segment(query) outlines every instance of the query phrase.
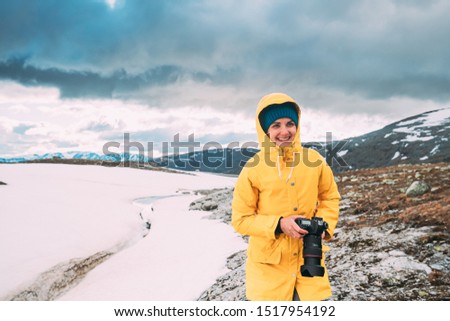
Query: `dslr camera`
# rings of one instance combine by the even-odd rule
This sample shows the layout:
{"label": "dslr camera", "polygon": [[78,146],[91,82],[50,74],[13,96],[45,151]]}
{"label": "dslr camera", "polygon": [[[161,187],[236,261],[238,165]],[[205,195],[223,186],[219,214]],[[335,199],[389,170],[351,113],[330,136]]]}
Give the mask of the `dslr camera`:
{"label": "dslr camera", "polygon": [[308,231],[308,234],[305,235],[303,239],[303,251],[304,265],[301,266],[301,275],[305,277],[324,276],[325,270],[323,266],[321,266],[322,252],[322,233],[328,229],[328,223],[321,218],[313,217],[312,219],[298,218],[294,220],[300,228]]}

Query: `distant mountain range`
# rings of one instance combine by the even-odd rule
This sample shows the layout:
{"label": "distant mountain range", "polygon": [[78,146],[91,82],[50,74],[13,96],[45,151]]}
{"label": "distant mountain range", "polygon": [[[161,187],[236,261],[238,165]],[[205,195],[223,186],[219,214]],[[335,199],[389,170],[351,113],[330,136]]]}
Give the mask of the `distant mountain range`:
{"label": "distant mountain range", "polygon": [[[450,162],[450,107],[427,112],[395,122],[377,131],[339,141],[305,143],[304,146],[318,150],[327,160],[335,172],[339,172],[351,169],[379,167],[400,164],[409,164],[443,162]],[[91,163],[112,166],[133,166],[160,167],[189,171],[201,171],[228,174],[238,174],[244,163],[259,150],[251,148],[238,148],[234,149],[212,149],[177,155],[171,155],[161,158],[149,159],[141,155],[129,154],[116,154],[104,155],[88,152],[49,153],[41,155],[33,155],[25,157],[0,158],[0,163],[48,162],[79,163]]]}
{"label": "distant mountain range", "polygon": [[7,158],[0,158],[0,163],[20,163],[33,161],[48,160],[83,160],[100,161],[113,162],[119,159],[124,160],[128,160],[132,162],[136,162],[140,159],[139,155],[129,154],[122,154],[118,157],[106,155],[99,154],[92,152],[68,152],[64,153],[58,152],[53,152],[55,153],[35,154],[26,156]]}

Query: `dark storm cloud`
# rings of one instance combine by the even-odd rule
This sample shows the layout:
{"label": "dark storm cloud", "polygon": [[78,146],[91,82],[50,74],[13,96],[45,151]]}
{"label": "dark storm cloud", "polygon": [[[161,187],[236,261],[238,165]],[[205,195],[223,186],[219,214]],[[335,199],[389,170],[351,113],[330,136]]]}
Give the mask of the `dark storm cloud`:
{"label": "dark storm cloud", "polygon": [[[7,0],[0,3],[0,56],[2,61],[15,56],[29,56],[31,65],[50,67],[74,67],[80,70],[114,71],[123,68],[134,73],[161,65],[190,65],[197,59],[203,64],[209,62],[201,60],[210,58],[224,30],[218,30],[215,26],[218,22],[209,22],[209,13],[216,14],[200,1],[146,1],[142,0],[124,1],[114,10],[109,9],[104,0],[67,0],[63,1],[47,0],[30,2],[25,0]],[[162,63],[169,60],[172,63]]]}
{"label": "dark storm cloud", "polygon": [[[64,97],[114,97],[121,96],[138,98],[147,93],[145,89],[157,86],[173,86],[186,81],[232,87],[242,92],[249,90],[259,92],[278,87],[305,90],[335,90],[372,99],[384,99],[394,97],[407,97],[445,102],[450,101],[450,38],[446,35],[450,27],[450,2],[443,0],[417,1],[396,0],[368,1],[353,0],[329,1],[304,0],[300,1],[119,1],[113,11],[102,1],[67,0],[63,1],[14,1],[0,2],[0,77],[28,84],[41,84],[59,87]],[[26,61],[15,58],[27,56]]]}
{"label": "dark storm cloud", "polygon": [[300,79],[318,87],[333,88],[351,93],[358,93],[370,98],[388,98],[398,96],[448,101],[450,97],[450,62],[447,58],[450,54],[450,39],[446,35],[446,30],[450,30],[450,21],[446,17],[450,12],[450,6],[442,1],[419,2],[415,1],[379,1],[375,2],[361,1],[300,1],[295,4],[280,6],[269,17],[268,23],[275,27],[275,31],[280,37],[268,43],[262,52],[258,62],[264,61],[275,67],[272,72],[285,76],[286,83]]}
{"label": "dark storm cloud", "polygon": [[118,94],[153,85],[166,85],[175,82],[183,72],[178,67],[172,66],[160,66],[141,74],[133,76],[129,75],[123,70],[107,76],[92,72],[70,70],[68,71],[55,68],[42,69],[26,64],[25,59],[15,58],[0,63],[0,79],[10,79],[29,86],[41,85],[48,86],[54,86],[60,89],[62,97],[70,98],[79,97],[91,97],[112,98],[114,93]]}
{"label": "dark storm cloud", "polygon": [[179,66],[172,66],[168,65],[158,66],[141,73],[133,75],[129,74],[123,69],[105,75],[89,71],[63,70],[65,69],[52,68],[44,69],[28,64],[26,58],[12,58],[0,63],[0,79],[7,80],[13,80],[27,86],[53,86],[59,88],[61,97],[66,98],[88,97],[97,98],[109,98],[118,97],[126,98],[133,94],[133,92],[153,86],[163,86],[175,83],[182,78],[189,79],[199,82],[207,82],[219,85],[235,79],[236,72],[229,70],[217,70],[212,74],[201,72],[191,72],[183,69]]}

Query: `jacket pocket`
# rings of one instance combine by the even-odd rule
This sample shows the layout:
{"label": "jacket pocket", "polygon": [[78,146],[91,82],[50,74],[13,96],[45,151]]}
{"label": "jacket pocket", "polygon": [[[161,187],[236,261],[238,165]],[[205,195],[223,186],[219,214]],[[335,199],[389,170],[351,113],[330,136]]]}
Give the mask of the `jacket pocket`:
{"label": "jacket pocket", "polygon": [[280,244],[283,238],[281,237],[275,240],[261,237],[255,237],[252,241],[251,239],[248,249],[248,256],[250,260],[256,263],[273,264],[279,264],[281,261],[281,248]]}

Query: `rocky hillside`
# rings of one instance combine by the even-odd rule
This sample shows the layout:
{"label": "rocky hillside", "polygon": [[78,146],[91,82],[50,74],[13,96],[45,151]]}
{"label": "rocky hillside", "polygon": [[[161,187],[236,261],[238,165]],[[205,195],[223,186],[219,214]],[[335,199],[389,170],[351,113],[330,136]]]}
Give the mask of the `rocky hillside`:
{"label": "rocky hillside", "polygon": [[403,164],[412,164],[446,162],[450,162],[450,122],[450,108],[427,112],[395,122],[381,129],[367,134],[326,145],[321,145],[323,156],[337,147],[339,151],[335,153],[331,152],[327,160],[335,172],[341,172],[350,169],[372,168]]}
{"label": "rocky hillside", "polygon": [[[335,175],[342,197],[339,222],[333,240],[327,243],[332,250],[327,254],[327,265],[333,290],[332,300],[450,300],[450,165],[445,163],[415,165],[399,165],[381,168],[349,171]],[[214,285],[203,293],[198,300],[245,300],[245,251],[232,255],[228,260],[228,267],[231,271],[218,279]],[[201,199],[191,204],[191,209],[211,210],[211,218],[230,222],[232,189],[212,191]]]}

